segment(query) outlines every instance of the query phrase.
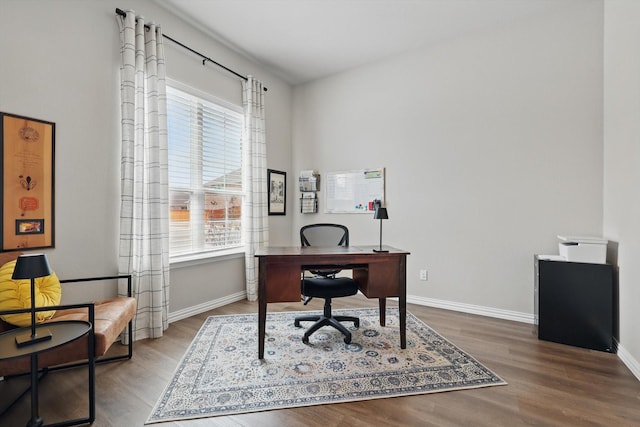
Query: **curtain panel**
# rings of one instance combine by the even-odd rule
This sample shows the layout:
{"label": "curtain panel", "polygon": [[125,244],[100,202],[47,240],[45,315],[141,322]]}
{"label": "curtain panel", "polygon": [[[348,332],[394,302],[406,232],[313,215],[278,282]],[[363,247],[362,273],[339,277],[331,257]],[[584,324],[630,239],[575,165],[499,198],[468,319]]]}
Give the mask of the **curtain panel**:
{"label": "curtain panel", "polygon": [[246,81],[242,82],[244,119],[243,140],[245,144],[245,152],[244,181],[247,186],[243,222],[245,249],[245,266],[247,299],[252,302],[258,299],[258,264],[255,258],[256,248],[268,245],[267,178],[266,141],[264,95],[263,84],[249,75]]}
{"label": "curtain panel", "polygon": [[161,28],[152,23],[146,32],[144,19],[136,16],[134,11],[129,10],[125,17],[117,16],[120,29],[122,62],[121,67],[122,138],[121,145],[121,196],[119,266],[120,274],[131,274],[133,279],[133,291],[138,303],[137,313],[134,320],[134,339],[159,338],[168,325],[169,283],[168,152],[165,70],[164,48]]}

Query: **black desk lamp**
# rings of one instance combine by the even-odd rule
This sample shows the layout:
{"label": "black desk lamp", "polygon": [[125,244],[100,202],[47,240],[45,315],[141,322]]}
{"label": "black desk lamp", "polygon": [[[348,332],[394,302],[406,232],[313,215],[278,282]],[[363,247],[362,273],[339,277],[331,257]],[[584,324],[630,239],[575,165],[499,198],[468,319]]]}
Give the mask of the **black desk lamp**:
{"label": "black desk lamp", "polygon": [[47,276],[51,274],[51,270],[47,258],[45,254],[26,254],[18,257],[12,277],[13,280],[26,279],[30,279],[31,303],[31,332],[17,335],[15,339],[18,347],[29,345],[48,340],[52,338],[51,334],[48,329],[36,331],[35,290],[35,278]]}
{"label": "black desk lamp", "polygon": [[385,252],[390,252],[387,250],[383,250],[382,247],[382,220],[388,219],[388,216],[387,209],[382,207],[377,207],[374,213],[374,219],[379,219],[380,221],[380,244],[379,249],[373,249],[374,252],[384,253]]}

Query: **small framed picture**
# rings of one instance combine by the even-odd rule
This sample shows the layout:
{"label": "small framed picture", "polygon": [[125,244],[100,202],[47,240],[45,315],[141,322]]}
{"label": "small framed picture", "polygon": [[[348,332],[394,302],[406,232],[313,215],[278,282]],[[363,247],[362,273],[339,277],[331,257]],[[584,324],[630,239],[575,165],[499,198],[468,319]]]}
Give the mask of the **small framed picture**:
{"label": "small framed picture", "polygon": [[286,215],[286,172],[269,169],[267,178],[269,195],[268,193],[268,215]]}
{"label": "small framed picture", "polygon": [[27,219],[23,220],[16,220],[15,231],[16,235],[43,234],[45,233],[44,223],[44,219]]}

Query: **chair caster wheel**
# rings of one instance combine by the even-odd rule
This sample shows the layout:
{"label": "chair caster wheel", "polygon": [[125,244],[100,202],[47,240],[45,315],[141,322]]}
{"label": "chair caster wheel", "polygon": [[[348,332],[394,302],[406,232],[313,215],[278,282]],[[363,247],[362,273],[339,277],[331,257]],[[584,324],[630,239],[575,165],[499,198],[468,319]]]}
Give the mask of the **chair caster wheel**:
{"label": "chair caster wheel", "polygon": [[346,337],[345,336],[344,341],[346,344],[350,344],[351,342],[351,337]]}
{"label": "chair caster wheel", "polygon": [[300,326],[301,328],[300,322],[296,320],[294,322],[294,326],[299,328]]}
{"label": "chair caster wheel", "polygon": [[358,321],[356,322],[354,322],[354,326],[357,328],[361,327],[360,326],[360,322]]}
{"label": "chair caster wheel", "polygon": [[304,344],[308,344],[309,342],[309,337],[305,336],[303,336],[302,341]]}

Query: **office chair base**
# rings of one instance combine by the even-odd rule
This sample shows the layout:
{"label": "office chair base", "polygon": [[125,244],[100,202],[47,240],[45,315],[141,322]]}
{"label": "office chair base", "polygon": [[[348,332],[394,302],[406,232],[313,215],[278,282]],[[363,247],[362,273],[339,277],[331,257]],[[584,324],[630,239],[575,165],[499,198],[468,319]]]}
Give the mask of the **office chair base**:
{"label": "office chair base", "polygon": [[345,336],[344,341],[347,344],[351,343],[351,333],[341,322],[353,322],[355,327],[358,328],[360,324],[359,319],[360,318],[348,316],[332,316],[328,317],[323,315],[319,316],[302,316],[295,319],[293,324],[297,327],[301,327],[300,322],[303,321],[312,321],[316,322],[305,332],[302,339],[303,343],[308,344],[309,342],[309,337],[316,331],[322,327],[327,326],[333,327],[341,332]]}

